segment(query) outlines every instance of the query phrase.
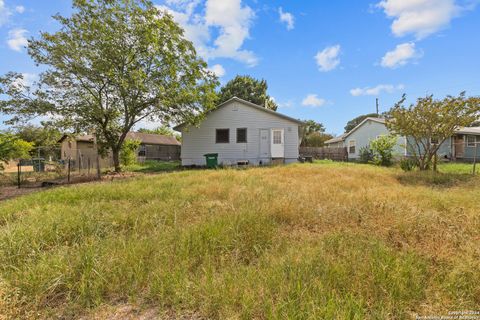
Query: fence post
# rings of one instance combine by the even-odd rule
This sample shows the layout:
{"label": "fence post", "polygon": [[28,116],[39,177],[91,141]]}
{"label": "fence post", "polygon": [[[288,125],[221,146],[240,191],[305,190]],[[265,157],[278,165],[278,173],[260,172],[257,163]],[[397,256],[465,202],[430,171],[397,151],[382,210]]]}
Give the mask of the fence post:
{"label": "fence post", "polygon": [[19,189],[21,186],[21,160],[20,160],[17,165],[17,185]]}
{"label": "fence post", "polygon": [[476,142],[474,151],[473,168],[473,172],[472,172],[474,176],[476,173],[476,164],[477,156],[478,146],[479,142]]}
{"label": "fence post", "polygon": [[68,158],[68,165],[67,178],[67,182],[70,183],[70,179],[71,165],[71,160],[72,159]]}

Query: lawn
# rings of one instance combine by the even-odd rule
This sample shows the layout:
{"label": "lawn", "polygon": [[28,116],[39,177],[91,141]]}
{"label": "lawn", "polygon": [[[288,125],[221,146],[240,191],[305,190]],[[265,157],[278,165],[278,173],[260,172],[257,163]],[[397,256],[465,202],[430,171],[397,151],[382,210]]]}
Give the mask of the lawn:
{"label": "lawn", "polygon": [[0,318],[55,317],[74,318],[80,316],[106,318],[105,311],[127,305],[152,310],[159,316],[194,318],[291,319],[412,319],[416,315],[441,315],[450,311],[479,309],[480,300],[480,179],[471,176],[431,186],[415,173],[404,174],[398,169],[387,169],[366,165],[320,162],[268,168],[182,171],[159,175],[147,175],[125,180],[62,187],[6,201],[0,204]]}

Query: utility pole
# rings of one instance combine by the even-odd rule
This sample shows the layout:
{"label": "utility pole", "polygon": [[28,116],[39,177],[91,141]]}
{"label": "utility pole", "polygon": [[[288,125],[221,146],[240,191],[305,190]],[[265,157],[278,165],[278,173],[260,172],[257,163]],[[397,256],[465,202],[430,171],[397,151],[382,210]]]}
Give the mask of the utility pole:
{"label": "utility pole", "polygon": [[376,98],[376,113],[378,117],[379,115],[379,100],[380,99]]}

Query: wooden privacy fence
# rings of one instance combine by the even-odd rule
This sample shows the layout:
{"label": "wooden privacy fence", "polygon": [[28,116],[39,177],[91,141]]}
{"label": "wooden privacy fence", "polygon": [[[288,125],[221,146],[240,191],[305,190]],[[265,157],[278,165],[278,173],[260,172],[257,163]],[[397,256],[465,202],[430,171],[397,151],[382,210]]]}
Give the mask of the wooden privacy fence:
{"label": "wooden privacy fence", "polygon": [[348,153],[346,147],[331,148],[323,147],[300,147],[299,152],[300,156],[311,156],[315,159],[327,159],[339,161],[348,161]]}

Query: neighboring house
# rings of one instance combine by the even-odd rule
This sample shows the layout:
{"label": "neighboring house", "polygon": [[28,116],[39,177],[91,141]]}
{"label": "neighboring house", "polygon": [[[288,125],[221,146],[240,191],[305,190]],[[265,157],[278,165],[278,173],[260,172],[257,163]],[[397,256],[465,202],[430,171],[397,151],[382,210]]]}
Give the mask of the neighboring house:
{"label": "neighboring house", "polygon": [[246,163],[254,165],[260,165],[275,162],[287,163],[296,162],[299,156],[300,132],[303,122],[241,99],[235,96],[206,114],[205,118],[198,127],[183,124],[173,128],[182,133],[182,142],[181,155],[182,165],[187,166],[195,165],[202,166],[206,164],[204,155],[208,153],[218,153],[218,163],[225,165],[235,165],[241,163]]}
{"label": "neighboring house", "polygon": [[[134,132],[129,132],[126,139],[135,139],[141,142],[138,152],[138,161],[143,162],[146,160],[180,160],[180,149],[181,145],[179,141],[174,137],[155,134],[151,134]],[[59,141],[61,144],[61,159],[66,160],[70,159],[75,162],[81,167],[84,167],[96,160],[96,151],[94,147],[93,139],[93,135],[82,135],[75,137],[64,135]],[[111,166],[113,162],[110,155],[100,159],[102,167]]]}
{"label": "neighboring house", "polygon": [[[348,152],[349,159],[354,160],[359,160],[360,148],[369,146],[370,142],[380,136],[390,134],[385,124],[385,119],[381,118],[374,118],[370,117],[365,119],[351,131],[340,136],[326,141],[325,144],[328,147],[346,147]],[[475,150],[475,142],[480,142],[480,127],[472,127],[470,128],[462,128],[456,131],[455,135],[443,142],[438,151],[439,158],[446,158],[454,160],[458,160],[473,161]],[[399,136],[397,144],[394,150],[395,156],[412,156],[412,151],[407,145],[413,146],[413,139],[409,137]],[[477,157],[480,157],[480,145],[477,149]],[[430,142],[435,144],[435,141]]]}

